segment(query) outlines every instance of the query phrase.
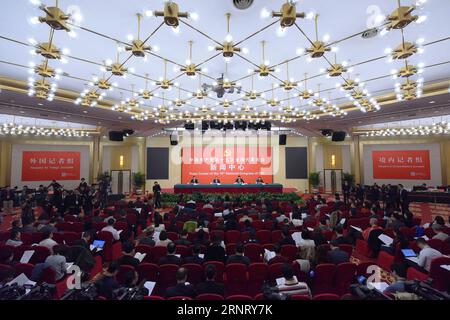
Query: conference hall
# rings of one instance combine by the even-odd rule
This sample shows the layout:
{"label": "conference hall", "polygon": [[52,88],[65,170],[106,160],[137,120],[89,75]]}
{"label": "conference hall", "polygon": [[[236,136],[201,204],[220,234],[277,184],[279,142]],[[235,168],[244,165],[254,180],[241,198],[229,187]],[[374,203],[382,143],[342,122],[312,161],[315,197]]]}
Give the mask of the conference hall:
{"label": "conference hall", "polygon": [[[401,305],[397,300],[417,301],[425,309],[440,310],[440,301],[450,300],[450,1],[444,0],[233,0],[209,1],[193,0],[157,1],[4,0],[0,14],[0,274],[0,302],[19,311],[31,312],[40,306],[25,307],[31,299],[53,308],[64,307],[60,312],[88,312],[82,306],[87,302],[105,317],[107,312],[159,308],[171,318],[286,318],[311,307],[318,316],[359,305],[375,310]],[[413,312],[419,306],[409,304],[401,309]]]}

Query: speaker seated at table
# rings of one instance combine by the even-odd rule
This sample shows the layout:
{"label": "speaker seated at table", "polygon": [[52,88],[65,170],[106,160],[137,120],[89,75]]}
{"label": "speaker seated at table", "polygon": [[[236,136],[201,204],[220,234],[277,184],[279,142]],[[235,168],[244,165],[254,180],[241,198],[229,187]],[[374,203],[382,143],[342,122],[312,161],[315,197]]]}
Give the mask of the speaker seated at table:
{"label": "speaker seated at table", "polygon": [[212,180],[211,184],[218,184],[216,185],[221,184],[220,179],[217,177],[216,177]]}
{"label": "speaker seated at table", "polygon": [[262,178],[263,177],[258,177],[255,182],[257,184],[264,184],[264,182]]}
{"label": "speaker seated at table", "polygon": [[243,179],[242,179],[240,175],[238,175],[237,179],[235,181],[236,184],[244,184],[245,183]]}
{"label": "speaker seated at table", "polygon": [[199,180],[195,177],[197,176],[193,176],[190,182],[190,184],[198,184],[199,182]]}

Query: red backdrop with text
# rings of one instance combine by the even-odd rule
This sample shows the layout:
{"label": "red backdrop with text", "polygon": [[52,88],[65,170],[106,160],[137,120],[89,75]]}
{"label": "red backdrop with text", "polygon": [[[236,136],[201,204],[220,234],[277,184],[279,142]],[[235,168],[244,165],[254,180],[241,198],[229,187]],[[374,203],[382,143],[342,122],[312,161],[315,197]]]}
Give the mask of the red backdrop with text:
{"label": "red backdrop with text", "polygon": [[373,163],[373,177],[376,179],[393,179],[416,180],[430,180],[430,157],[429,150],[394,150],[392,151],[373,151],[372,155]]}
{"label": "red backdrop with text", "polygon": [[189,183],[193,175],[196,176],[200,183],[210,183],[216,177],[220,178],[221,183],[233,183],[239,174],[246,183],[255,183],[256,177],[261,176],[266,183],[273,183],[272,168],[272,151],[271,147],[234,146],[227,147],[217,146],[205,146],[203,147],[184,147],[182,150],[182,183]]}
{"label": "red backdrop with text", "polygon": [[22,157],[22,181],[39,181],[60,180],[80,180],[80,152],[64,151],[24,151]]}

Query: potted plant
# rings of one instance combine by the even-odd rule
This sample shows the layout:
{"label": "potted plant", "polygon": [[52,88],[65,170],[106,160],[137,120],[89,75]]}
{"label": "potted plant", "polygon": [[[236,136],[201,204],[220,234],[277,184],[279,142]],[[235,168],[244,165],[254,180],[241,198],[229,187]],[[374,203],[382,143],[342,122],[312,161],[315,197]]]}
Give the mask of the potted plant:
{"label": "potted plant", "polygon": [[309,181],[312,187],[312,192],[318,192],[318,187],[320,183],[320,172],[311,172],[309,175]]}
{"label": "potted plant", "polygon": [[355,179],[353,174],[346,172],[344,172],[343,175],[343,180],[348,182],[349,185],[353,185]]}
{"label": "potted plant", "polygon": [[133,173],[133,183],[134,187],[133,192],[135,194],[142,194],[142,188],[145,184],[146,181],[145,174],[141,172],[137,172]]}

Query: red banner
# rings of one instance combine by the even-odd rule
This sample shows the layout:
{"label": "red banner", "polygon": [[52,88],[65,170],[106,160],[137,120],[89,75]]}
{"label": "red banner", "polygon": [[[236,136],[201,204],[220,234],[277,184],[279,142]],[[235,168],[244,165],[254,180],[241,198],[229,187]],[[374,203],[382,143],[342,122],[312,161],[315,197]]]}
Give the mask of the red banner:
{"label": "red banner", "polygon": [[22,181],[39,181],[62,180],[80,180],[80,152],[64,151],[24,151],[22,157]]}
{"label": "red banner", "polygon": [[271,147],[266,147],[232,146],[228,147],[224,146],[207,146],[205,147],[186,147],[182,149],[182,183],[189,183],[194,175],[196,176],[200,183],[210,184],[214,178],[218,177],[221,183],[234,183],[239,174],[246,183],[254,183],[258,177],[262,177],[265,183],[273,183],[272,168],[272,151]]}
{"label": "red banner", "polygon": [[392,151],[372,151],[373,167],[373,175],[374,179],[393,179],[416,180],[430,180],[430,159],[429,150],[396,150]]}

